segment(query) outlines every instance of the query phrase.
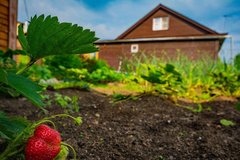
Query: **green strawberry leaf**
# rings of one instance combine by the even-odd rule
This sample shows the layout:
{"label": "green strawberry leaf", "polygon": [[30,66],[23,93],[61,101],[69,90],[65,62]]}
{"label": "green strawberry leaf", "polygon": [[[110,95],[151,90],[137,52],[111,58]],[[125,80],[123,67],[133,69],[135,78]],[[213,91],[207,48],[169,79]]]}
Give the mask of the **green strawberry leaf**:
{"label": "green strawberry leaf", "polygon": [[7,83],[7,73],[4,69],[0,69],[0,82],[3,83]]}
{"label": "green strawberry leaf", "polygon": [[19,117],[10,117],[5,115],[5,113],[1,112],[0,113],[0,137],[4,139],[10,140],[13,139],[21,132],[26,128],[29,123],[25,118]]}
{"label": "green strawberry leaf", "polygon": [[29,49],[29,47],[28,42],[26,38],[23,30],[23,26],[21,25],[19,25],[18,28],[18,39],[24,51],[28,51]]}
{"label": "green strawberry leaf", "polygon": [[[10,93],[12,95],[16,95],[16,92],[13,90],[15,90],[26,97],[27,98],[31,101],[37,106],[41,108],[45,105],[44,104],[42,100],[42,97],[37,93],[39,92],[43,89],[42,88],[33,82],[26,78],[20,75],[18,75],[14,73],[8,72],[2,69],[0,69],[0,83],[2,83],[1,87],[0,85],[0,90],[6,91]],[[5,84],[4,86],[2,85]]]}
{"label": "green strawberry leaf", "polygon": [[48,56],[52,55],[75,54],[81,54],[94,52],[98,50],[93,43],[99,39],[95,37],[95,33],[87,29],[83,29],[82,27],[68,23],[59,23],[58,18],[49,16],[48,15],[45,19],[44,15],[38,16],[40,17],[35,16],[31,18],[27,31],[27,35],[24,35],[22,26],[19,26],[19,40],[22,47],[34,62],[39,59]]}
{"label": "green strawberry leaf", "polygon": [[45,105],[44,104],[42,101],[42,97],[37,93],[39,92],[43,89],[35,83],[28,79],[20,75],[18,75],[14,73],[8,73],[8,85],[10,86],[23,95],[31,101],[37,106],[41,108]]}

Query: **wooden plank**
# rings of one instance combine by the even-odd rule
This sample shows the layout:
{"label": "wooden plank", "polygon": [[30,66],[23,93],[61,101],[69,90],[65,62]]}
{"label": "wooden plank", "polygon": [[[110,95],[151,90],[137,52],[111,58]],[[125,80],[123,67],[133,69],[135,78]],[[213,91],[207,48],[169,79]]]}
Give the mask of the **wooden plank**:
{"label": "wooden plank", "polygon": [[8,20],[8,15],[5,15],[0,12],[0,18],[3,18]]}
{"label": "wooden plank", "polygon": [[4,18],[2,18],[0,16],[0,24],[3,24],[8,26],[8,20]]}
{"label": "wooden plank", "polygon": [[7,48],[7,40],[0,39],[0,46],[4,48]]}
{"label": "wooden plank", "polygon": [[8,7],[9,5],[9,4],[8,0],[1,0],[0,3],[2,5]]}
{"label": "wooden plank", "polygon": [[0,14],[3,14],[8,15],[9,14],[8,9],[8,8],[0,4]]}
{"label": "wooden plank", "polygon": [[18,0],[10,0],[9,3],[9,31],[8,40],[9,38],[8,44],[8,48],[15,50],[16,49],[17,39],[17,33],[16,35],[17,27],[17,16],[18,4]]}
{"label": "wooden plank", "polygon": [[8,32],[8,26],[6,25],[0,24],[0,31],[4,32]]}
{"label": "wooden plank", "polygon": [[5,32],[1,32],[0,30],[0,38],[6,40],[8,39],[8,34]]}

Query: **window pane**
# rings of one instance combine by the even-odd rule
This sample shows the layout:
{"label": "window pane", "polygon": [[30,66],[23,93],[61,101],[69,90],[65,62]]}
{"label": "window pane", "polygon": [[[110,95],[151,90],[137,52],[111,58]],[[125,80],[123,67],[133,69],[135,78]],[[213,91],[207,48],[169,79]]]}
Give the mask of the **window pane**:
{"label": "window pane", "polygon": [[157,18],[153,18],[153,24],[152,28],[154,31],[161,30],[167,30],[169,27],[169,17],[159,17]]}

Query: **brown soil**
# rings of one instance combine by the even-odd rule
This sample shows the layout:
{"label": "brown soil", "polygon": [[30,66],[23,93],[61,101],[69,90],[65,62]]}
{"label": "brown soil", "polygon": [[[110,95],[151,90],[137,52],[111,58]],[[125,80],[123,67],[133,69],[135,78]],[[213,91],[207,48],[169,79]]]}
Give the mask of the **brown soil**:
{"label": "brown soil", "polygon": [[[96,160],[101,159],[131,160],[136,159],[150,160],[173,159],[239,159],[240,155],[240,112],[235,109],[237,101],[220,100],[201,104],[203,105],[203,111],[199,113],[195,113],[176,104],[165,98],[151,95],[144,95],[136,100],[129,100],[116,103],[112,103],[109,97],[93,92],[91,92],[70,89],[58,91],[63,94],[72,96],[75,95],[79,96],[80,112],[72,114],[75,116],[82,116],[84,123],[80,126],[75,126],[70,119],[62,119],[56,120],[58,128],[62,135],[64,141],[74,146],[78,155],[78,159],[92,159]],[[0,109],[11,115],[23,115],[32,120],[38,120],[45,116],[40,110],[33,106],[29,101],[24,98],[17,99],[2,97],[0,100]],[[48,108],[50,114],[63,113],[63,109],[55,104]],[[222,118],[234,121],[237,125],[230,127],[221,126],[220,121]],[[51,96],[55,91],[48,91]],[[191,105],[194,106],[194,104],[185,104],[181,106]]]}

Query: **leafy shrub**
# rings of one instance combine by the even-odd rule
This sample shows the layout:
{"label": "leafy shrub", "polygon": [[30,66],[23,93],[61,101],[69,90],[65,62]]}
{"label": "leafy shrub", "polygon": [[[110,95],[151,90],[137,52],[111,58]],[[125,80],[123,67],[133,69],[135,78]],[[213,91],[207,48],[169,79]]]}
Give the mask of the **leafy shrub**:
{"label": "leafy shrub", "polygon": [[80,57],[77,55],[62,55],[58,56],[54,56],[48,57],[44,59],[44,64],[48,66],[48,67],[51,71],[54,77],[55,77],[59,79],[63,79],[65,76],[65,71],[66,69],[75,68],[83,68],[85,66],[84,61],[82,61]]}
{"label": "leafy shrub", "polygon": [[81,69],[75,68],[69,68],[71,69],[66,69],[65,72],[65,80],[76,81],[82,80],[83,81],[87,81],[89,77],[89,73],[87,69],[85,68]]}
{"label": "leafy shrub", "polygon": [[123,79],[123,75],[121,73],[117,73],[116,71],[112,69],[107,67],[102,67],[104,68],[98,69],[94,71],[90,74],[89,75],[88,81],[92,83],[104,83],[120,81]]}
{"label": "leafy shrub", "polygon": [[89,73],[91,73],[97,70],[98,69],[104,68],[108,68],[110,69],[109,65],[104,61],[103,60],[93,59],[87,59],[85,62],[85,66],[83,67],[87,69]]}
{"label": "leafy shrub", "polygon": [[216,89],[228,95],[231,95],[235,93],[235,92],[239,92],[240,88],[240,72],[236,72],[234,68],[229,65],[225,64],[225,69],[223,70],[217,70],[211,73],[211,76],[214,83],[214,85],[212,85],[212,88],[213,90]]}
{"label": "leafy shrub", "polygon": [[159,64],[158,66],[149,65],[145,65],[147,69],[145,74],[142,74],[142,78],[156,85],[156,87],[157,91],[163,94],[172,94],[178,92],[182,89],[181,82],[182,84],[182,79],[181,74],[177,71],[176,70],[174,66],[170,64],[163,65]]}
{"label": "leafy shrub", "polygon": [[52,73],[48,68],[48,66],[44,65],[33,65],[30,69],[29,67],[29,71],[28,69],[27,71],[24,75],[28,77],[32,80],[35,81],[46,80],[52,78],[53,76],[52,77]]}

